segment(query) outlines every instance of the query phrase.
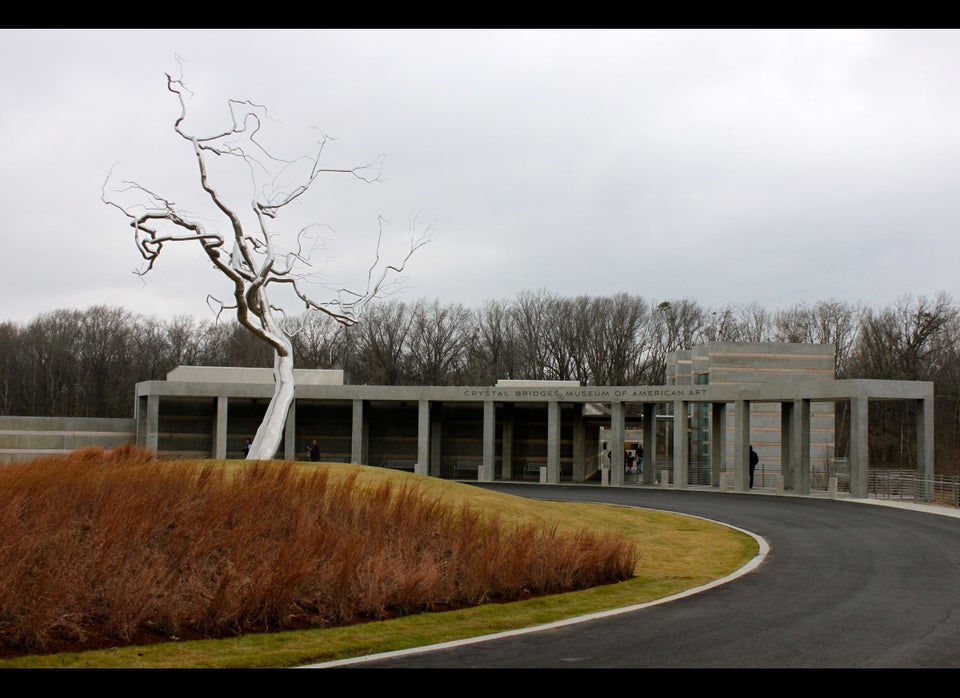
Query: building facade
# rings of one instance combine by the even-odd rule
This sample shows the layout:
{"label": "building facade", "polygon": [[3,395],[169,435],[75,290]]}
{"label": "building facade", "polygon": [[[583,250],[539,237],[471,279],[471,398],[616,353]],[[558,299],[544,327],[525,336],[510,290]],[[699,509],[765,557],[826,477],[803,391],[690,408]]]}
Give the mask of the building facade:
{"label": "building facade", "polygon": [[[664,453],[663,467],[645,467],[638,484],[684,487],[697,483],[741,492],[748,488],[748,446],[756,441],[767,461],[778,466],[777,487],[800,494],[809,494],[811,466],[830,443],[833,419],[819,405],[848,404],[849,488],[852,496],[866,496],[868,404],[874,400],[906,400],[916,405],[917,462],[920,475],[933,474],[933,383],[925,382],[833,379],[831,349],[812,345],[736,345],[723,343],[672,355],[669,381],[664,386],[581,386],[575,383],[501,381],[495,386],[391,386],[343,385],[341,372],[297,371],[297,385],[278,458],[306,460],[307,445],[316,438],[323,460],[405,469],[432,477],[492,480],[533,480],[550,483],[598,481],[611,486],[627,485],[623,449],[612,445],[609,465],[600,459],[604,437],[613,445],[628,443],[628,435],[637,434],[647,455]],[[244,439],[253,437],[274,389],[271,369],[216,369],[180,366],[163,381],[147,381],[136,385],[136,442],[163,457],[241,458]],[[663,415],[671,416],[669,431],[664,431]],[[706,470],[705,480],[690,476]]]}
{"label": "building facade", "polygon": [[[833,345],[766,342],[747,343],[735,342],[715,342],[686,351],[675,352],[667,357],[666,382],[671,385],[749,385],[833,382],[835,374],[835,349]],[[750,408],[751,444],[759,456],[763,478],[782,475],[781,456],[783,452],[780,402],[752,402]],[[833,473],[837,472],[836,443],[836,404],[831,401],[810,401],[810,468],[813,473]],[[702,465],[710,461],[710,407],[706,402],[690,406],[691,464]],[[734,461],[736,425],[731,421],[726,424],[724,467],[730,467]],[[733,405],[725,406],[730,411]]]}

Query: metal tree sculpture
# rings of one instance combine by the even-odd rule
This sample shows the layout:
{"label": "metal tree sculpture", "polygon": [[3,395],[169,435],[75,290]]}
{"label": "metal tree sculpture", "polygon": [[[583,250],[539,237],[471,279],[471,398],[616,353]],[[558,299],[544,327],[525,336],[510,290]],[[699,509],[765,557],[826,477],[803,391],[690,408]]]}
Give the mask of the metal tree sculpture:
{"label": "metal tree sculpture", "polygon": [[[224,234],[206,220],[178,208],[175,203],[134,182],[125,181],[119,191],[136,194],[147,202],[132,206],[122,205],[106,197],[109,174],[102,193],[103,202],[122,211],[134,231],[137,248],[146,263],[134,273],[142,276],[150,272],[167,243],[189,241],[198,243],[213,266],[232,282],[232,301],[224,303],[208,295],[208,302],[218,315],[225,310],[235,311],[238,322],[274,349],[274,392],[247,457],[251,459],[271,459],[277,454],[295,387],[292,337],[297,332],[297,323],[279,304],[271,303],[270,292],[282,289],[293,293],[285,295],[308,311],[324,312],[346,326],[357,322],[364,307],[372,300],[385,294],[385,290],[401,281],[399,275],[414,252],[428,242],[430,229],[416,237],[411,229],[410,246],[400,264],[381,264],[380,247],[383,231],[381,218],[375,258],[369,267],[364,291],[328,287],[334,298],[321,302],[314,299],[316,274],[310,274],[310,256],[323,244],[311,225],[298,231],[291,246],[282,248],[280,234],[271,226],[284,209],[305,195],[321,174],[347,174],[369,183],[379,177],[379,163],[348,169],[321,168],[320,159],[328,137],[322,137],[314,154],[291,161],[274,157],[257,140],[267,108],[248,101],[229,100],[230,128],[210,136],[197,136],[185,130],[187,88],[181,79],[167,75],[167,88],[179,99],[180,111],[174,125],[175,133],[193,146],[201,189],[226,220],[230,233]],[[241,211],[217,191],[208,174],[208,160],[211,156],[232,158],[249,170],[252,188],[250,225],[242,220]],[[306,166],[305,173],[285,187],[279,179],[295,162]]]}

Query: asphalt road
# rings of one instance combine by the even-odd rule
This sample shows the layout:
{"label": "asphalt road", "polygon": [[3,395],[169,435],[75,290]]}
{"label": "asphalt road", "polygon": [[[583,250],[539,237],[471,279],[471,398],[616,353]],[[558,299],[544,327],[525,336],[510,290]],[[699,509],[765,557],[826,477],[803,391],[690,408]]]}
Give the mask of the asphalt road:
{"label": "asphalt road", "polygon": [[685,513],[720,521],[754,533],[769,544],[768,555],[750,572],[700,593],[622,613],[553,628],[395,655],[367,658],[346,667],[383,668],[960,668],[960,518],[841,500],[711,492],[583,486],[550,486],[498,483],[478,486],[540,499],[603,502]]}

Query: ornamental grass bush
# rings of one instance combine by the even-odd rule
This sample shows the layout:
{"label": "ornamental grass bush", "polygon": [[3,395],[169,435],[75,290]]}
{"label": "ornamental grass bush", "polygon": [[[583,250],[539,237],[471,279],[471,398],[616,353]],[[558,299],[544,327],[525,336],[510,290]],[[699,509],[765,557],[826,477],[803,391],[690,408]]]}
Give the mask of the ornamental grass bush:
{"label": "ornamental grass bush", "polygon": [[596,535],[588,531],[561,535],[550,525],[512,525],[468,505],[455,506],[423,491],[416,481],[358,486],[359,468],[344,478],[331,478],[325,467],[281,462],[159,461],[146,450],[125,446],[109,451],[91,448],[0,468],[0,655],[28,654],[342,625],[586,588],[631,578],[636,562],[635,546],[608,534]]}

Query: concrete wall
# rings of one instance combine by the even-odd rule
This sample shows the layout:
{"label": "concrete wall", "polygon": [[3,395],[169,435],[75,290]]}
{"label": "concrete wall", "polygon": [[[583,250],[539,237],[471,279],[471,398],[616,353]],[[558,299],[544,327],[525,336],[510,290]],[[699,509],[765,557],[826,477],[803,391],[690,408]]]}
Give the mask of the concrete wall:
{"label": "concrete wall", "polygon": [[135,421],[131,419],[0,416],[0,463],[22,462],[43,456],[58,455],[89,446],[96,446],[108,449],[128,443],[135,443]]}
{"label": "concrete wall", "polygon": [[[804,344],[769,342],[746,343],[736,342],[714,342],[689,350],[676,352],[668,356],[666,383],[680,385],[702,385],[787,384],[803,382],[807,385],[833,381],[835,376],[835,346],[828,344]],[[764,472],[781,473],[781,403],[750,402],[750,440],[759,456]],[[822,471],[828,468],[835,456],[835,403],[818,401],[811,404],[810,462],[813,469]],[[710,426],[709,405],[700,405],[691,408],[691,458],[703,460],[708,459]],[[726,423],[725,468],[732,469],[737,445],[736,426],[732,419]],[[732,414],[732,405],[728,405],[728,413]]]}
{"label": "concrete wall", "polygon": [[[180,366],[167,373],[167,380],[177,382],[223,382],[253,384],[274,384],[273,369],[267,368],[237,367]],[[297,385],[343,385],[344,371],[337,369],[294,369],[294,378]]]}

